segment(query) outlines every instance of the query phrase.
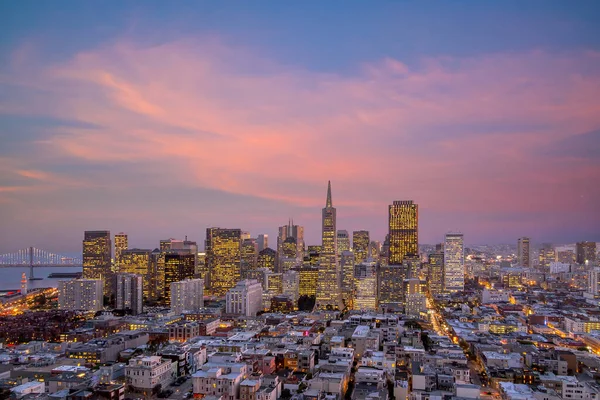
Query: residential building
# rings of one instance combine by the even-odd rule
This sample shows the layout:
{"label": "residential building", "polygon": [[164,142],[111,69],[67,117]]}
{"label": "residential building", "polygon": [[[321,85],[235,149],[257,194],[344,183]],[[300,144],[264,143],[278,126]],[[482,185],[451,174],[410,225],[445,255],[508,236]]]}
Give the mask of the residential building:
{"label": "residential building", "polygon": [[119,273],[114,275],[116,282],[115,286],[116,290],[115,303],[115,308],[121,310],[125,310],[129,312],[133,315],[141,314],[143,310],[143,280],[141,275],[124,273]]}
{"label": "residential building", "polygon": [[153,389],[159,385],[164,388],[168,386],[171,382],[175,373],[174,368],[174,363],[170,360],[162,358],[158,356],[139,356],[131,359],[125,369],[125,374],[128,384],[134,388],[143,391],[147,396],[151,393]]}
{"label": "residential building", "polygon": [[201,310],[204,306],[203,296],[204,296],[204,279],[187,279],[185,280],[171,283],[170,294],[171,297],[170,304],[171,309],[176,315],[184,312],[196,312]]}
{"label": "residential building", "polygon": [[262,295],[263,293],[261,284],[255,280],[242,280],[233,288],[229,289],[226,295],[226,313],[245,316],[255,316],[258,312],[262,310]]}
{"label": "residential building", "polygon": [[68,281],[59,281],[58,286],[59,295],[58,300],[59,309],[66,310],[100,311],[103,307],[103,291],[104,285],[102,279],[75,279]]}

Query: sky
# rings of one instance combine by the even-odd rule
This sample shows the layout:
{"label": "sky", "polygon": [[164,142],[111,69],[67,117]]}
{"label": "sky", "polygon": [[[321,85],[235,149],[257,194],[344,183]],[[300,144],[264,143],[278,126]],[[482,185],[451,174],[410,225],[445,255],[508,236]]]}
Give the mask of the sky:
{"label": "sky", "polygon": [[463,231],[467,244],[515,243],[519,236],[530,236],[533,242],[570,243],[583,240],[600,241],[600,23],[600,3],[596,1],[335,1],[226,1],[213,2],[97,1],[0,1],[0,254],[31,246],[58,253],[80,251],[84,229],[128,233],[131,247],[155,248],[162,238],[188,238],[203,243],[207,226],[242,228],[254,236],[267,232],[274,244],[277,228],[291,219],[305,227],[308,244],[320,243],[321,211],[330,179],[340,230],[370,230],[372,239],[383,240],[387,231],[387,207],[395,200],[414,200],[419,206],[420,243],[439,243],[447,231]]}

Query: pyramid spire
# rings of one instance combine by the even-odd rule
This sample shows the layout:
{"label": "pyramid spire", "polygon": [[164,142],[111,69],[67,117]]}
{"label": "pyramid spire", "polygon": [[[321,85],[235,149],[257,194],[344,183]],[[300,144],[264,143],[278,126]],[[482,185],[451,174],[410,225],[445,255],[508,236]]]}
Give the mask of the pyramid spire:
{"label": "pyramid spire", "polygon": [[327,193],[326,208],[334,207],[332,205],[331,188],[331,183],[332,182],[328,181],[328,188]]}

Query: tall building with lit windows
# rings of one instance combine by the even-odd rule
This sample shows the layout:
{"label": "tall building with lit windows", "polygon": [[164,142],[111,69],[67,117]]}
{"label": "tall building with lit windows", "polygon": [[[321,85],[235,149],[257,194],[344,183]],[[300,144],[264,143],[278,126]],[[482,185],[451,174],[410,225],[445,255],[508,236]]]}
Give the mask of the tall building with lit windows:
{"label": "tall building with lit windows", "polygon": [[116,282],[115,286],[116,290],[115,300],[115,308],[129,312],[133,315],[136,315],[142,313],[143,307],[143,296],[144,291],[143,282],[143,277],[137,274],[123,273],[116,273],[115,278]]}
{"label": "tall building with lit windows", "polygon": [[444,278],[443,270],[444,272],[444,255],[442,251],[437,251],[434,253],[429,254],[429,258],[427,278],[428,283],[429,291],[432,296],[439,295],[443,293]]}
{"label": "tall building with lit windows", "polygon": [[354,253],[350,251],[343,251],[340,256],[341,272],[342,276],[341,280],[342,298],[344,304],[347,308],[352,309],[352,304],[354,297],[354,280],[355,260]]}
{"label": "tall building with lit windows", "polygon": [[315,307],[318,309],[330,309],[342,308],[341,289],[341,279],[340,266],[337,254],[336,210],[333,206],[331,192],[331,184],[329,181],[328,186],[326,204],[322,211],[322,247],[319,259],[319,278],[317,286],[316,302]]}
{"label": "tall building with lit windows", "polygon": [[109,296],[114,293],[112,282],[111,259],[112,248],[110,231],[85,231],[83,243],[83,273],[82,277],[85,279],[102,279],[104,282],[104,294]]}
{"label": "tall building with lit windows", "polygon": [[240,281],[241,275],[240,264],[241,266],[241,237],[242,233],[240,229],[225,229],[214,227],[207,230],[205,246],[206,254],[206,264],[209,276],[208,290],[211,295],[220,296],[225,296],[228,290],[234,287]]}
{"label": "tall building with lit windows", "polygon": [[319,274],[319,268],[314,266],[308,265],[304,265],[295,269],[299,275],[299,296],[315,296]]}
{"label": "tall building with lit windows", "polygon": [[165,278],[164,285],[164,300],[170,307],[171,295],[171,283],[193,278],[195,273],[195,254],[178,252],[167,252],[164,257],[164,274]]}
{"label": "tall building with lit windows", "polygon": [[142,277],[143,281],[143,294],[144,298],[149,299],[151,298],[150,290],[151,288],[151,272],[152,274],[151,266],[152,256],[151,258],[152,251],[148,249],[125,249],[121,251],[120,260],[121,260],[118,266],[117,272],[122,273],[136,274]]}
{"label": "tall building with lit windows", "polygon": [[268,236],[268,234],[259,234],[257,238],[258,250],[259,252],[269,247]]}
{"label": "tall building with lit windows", "polygon": [[596,259],[596,242],[583,241],[585,242],[578,242],[576,245],[576,263],[583,265],[590,265],[595,263]]}
{"label": "tall building with lit windows", "polygon": [[530,239],[527,237],[522,237],[518,239],[517,248],[517,262],[519,266],[530,267]]}
{"label": "tall building with lit windows", "polygon": [[[304,227],[298,225],[294,225],[293,219],[289,219],[288,225],[280,226],[277,239],[277,267],[280,272],[282,270],[281,263],[282,259],[287,257],[284,251],[285,244],[291,242],[290,238],[295,239],[296,251],[294,257],[297,258],[302,258],[305,244],[304,239]],[[288,258],[292,257],[288,253]]]}
{"label": "tall building with lit windows", "polygon": [[98,311],[103,309],[103,289],[104,285],[102,279],[75,279],[67,281],[59,281],[58,286],[58,309],[75,311],[73,310]]}
{"label": "tall building with lit windows", "polygon": [[444,250],[444,291],[449,293],[464,291],[464,277],[465,273],[464,266],[465,261],[464,250],[464,238],[462,233],[449,233],[445,235]]}
{"label": "tall building with lit windows", "polygon": [[257,269],[265,268],[271,271],[275,272],[276,258],[276,251],[272,249],[267,247],[259,252],[257,263]]}
{"label": "tall building with lit windows", "polygon": [[389,207],[389,259],[388,263],[391,265],[397,265],[402,264],[402,262],[407,255],[418,255],[418,205],[410,201],[395,201]]}
{"label": "tall building with lit windows", "polygon": [[201,279],[188,279],[178,282],[172,282],[170,290],[171,302],[170,300],[171,309],[175,314],[179,314],[185,311],[198,312],[204,306],[203,297],[204,281]]}
{"label": "tall building with lit windows", "polygon": [[121,232],[121,233],[116,234],[114,240],[114,261],[117,266],[119,265],[121,258],[121,252],[128,249],[128,238],[127,234]]}
{"label": "tall building with lit windows", "polygon": [[349,234],[347,230],[338,230],[337,233],[337,247],[338,257],[341,257],[341,254],[346,251],[350,251],[351,247],[350,246],[350,238]]}
{"label": "tall building with lit windows", "polygon": [[363,230],[358,231],[354,231],[352,235],[352,247],[356,265],[362,262],[369,257],[369,246],[370,242],[369,231]]}
{"label": "tall building with lit windows", "polygon": [[242,278],[246,279],[245,278],[247,272],[255,270],[257,268],[258,256],[258,244],[256,239],[249,238],[251,239],[244,239],[241,244],[241,272]]}
{"label": "tall building with lit windows", "polygon": [[550,264],[556,261],[556,253],[554,247],[549,243],[543,243],[540,250],[539,255],[539,263],[540,267],[549,268]]}

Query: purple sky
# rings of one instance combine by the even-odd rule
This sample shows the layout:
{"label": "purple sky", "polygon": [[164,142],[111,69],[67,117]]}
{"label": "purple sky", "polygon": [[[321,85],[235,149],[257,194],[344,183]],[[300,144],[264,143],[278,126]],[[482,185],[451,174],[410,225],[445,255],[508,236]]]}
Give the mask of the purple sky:
{"label": "purple sky", "polygon": [[600,24],[600,7],[597,1],[506,1],[498,2],[449,2],[411,3],[389,2],[234,2],[169,4],[162,2],[7,2],[0,4],[0,215],[0,254],[32,245],[55,252],[79,252],[84,229],[129,233],[132,247],[158,247],[158,239],[185,236],[202,243],[208,226],[234,227],[271,236],[290,218],[305,228],[308,243],[320,243],[320,209],[324,206],[327,180],[331,179],[339,229],[371,231],[373,239],[383,240],[387,229],[387,205],[396,200],[414,200],[420,207],[420,242],[436,243],[450,230],[463,231],[467,243],[514,243],[519,236],[531,236],[533,242],[600,241]]}

